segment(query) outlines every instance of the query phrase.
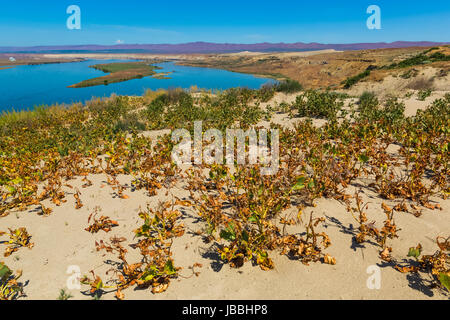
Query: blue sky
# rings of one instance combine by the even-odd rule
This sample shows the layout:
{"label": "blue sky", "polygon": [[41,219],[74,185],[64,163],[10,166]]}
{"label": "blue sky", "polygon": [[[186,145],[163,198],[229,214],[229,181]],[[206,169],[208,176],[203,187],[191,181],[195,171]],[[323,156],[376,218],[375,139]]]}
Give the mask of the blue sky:
{"label": "blue sky", "polygon": [[[99,44],[108,45],[120,42],[129,44],[142,43],[181,43],[197,41],[239,43],[274,42],[318,42],[323,43],[390,42],[398,40],[415,41],[423,40],[434,41],[450,41],[450,0],[381,0],[336,0],[332,1],[270,0],[187,1],[129,0],[125,1],[81,0],[30,0],[12,1],[3,0],[0,9],[0,46],[64,45],[77,44]],[[67,30],[66,21],[69,16],[66,12],[68,5],[78,5],[81,10],[81,30]],[[381,30],[369,30],[366,26],[366,21],[369,16],[366,12],[367,7],[374,4],[381,8]]]}

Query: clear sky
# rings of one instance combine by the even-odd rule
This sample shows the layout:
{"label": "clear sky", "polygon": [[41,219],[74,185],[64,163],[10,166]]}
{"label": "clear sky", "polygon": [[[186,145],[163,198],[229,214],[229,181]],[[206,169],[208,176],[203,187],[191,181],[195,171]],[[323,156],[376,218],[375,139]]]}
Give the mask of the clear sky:
{"label": "clear sky", "polygon": [[[209,0],[193,1],[185,0],[181,1],[129,0],[124,1],[84,0],[1,0],[0,13],[0,46],[66,45],[75,44],[96,44],[109,45],[117,43],[135,44],[154,43],[181,43],[197,41],[239,43],[276,42],[308,42],[335,43],[411,41],[450,41],[450,0],[326,0],[256,0],[229,0],[225,1]],[[78,5],[81,10],[81,30],[68,30],[65,24],[69,16],[66,12],[68,5]],[[381,9],[381,30],[369,30],[366,25],[366,21],[369,16],[366,12],[368,5],[378,5]]]}

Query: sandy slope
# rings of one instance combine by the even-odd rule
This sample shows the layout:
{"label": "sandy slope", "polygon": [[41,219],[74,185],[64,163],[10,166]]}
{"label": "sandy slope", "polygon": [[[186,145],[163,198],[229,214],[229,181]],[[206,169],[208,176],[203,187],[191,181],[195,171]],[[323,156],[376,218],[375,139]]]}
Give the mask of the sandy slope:
{"label": "sandy slope", "polygon": [[397,95],[401,93],[405,93],[414,89],[421,90],[431,89],[436,92],[450,91],[450,75],[443,76],[439,76],[440,68],[426,67],[419,71],[417,76],[409,79],[404,79],[399,76],[403,71],[388,75],[384,79],[377,81],[363,81],[356,84],[351,89],[347,91],[350,94],[359,96],[361,94],[365,91],[370,91],[379,96]]}
{"label": "sandy slope", "polygon": [[274,54],[278,57],[282,58],[303,57],[313,56],[314,55],[328,53],[343,52],[341,51],[337,51],[333,49],[327,49],[323,50],[304,51],[296,52],[288,52],[272,53],[274,52],[268,53],[258,52],[246,51],[235,53],[222,54],[218,56],[224,57],[241,56],[247,57],[256,56],[264,57],[265,55],[266,57],[273,56]]}
{"label": "sandy slope", "polygon": [[[180,208],[187,231],[181,238],[174,239],[173,254],[176,266],[182,267],[181,276],[172,282],[165,293],[154,295],[148,290],[125,289],[126,299],[448,299],[448,296],[436,289],[431,290],[421,278],[413,274],[403,274],[395,270],[387,263],[380,260],[378,247],[369,244],[359,245],[352,242],[355,222],[342,204],[335,200],[319,199],[315,208],[307,208],[304,213],[305,221],[311,211],[317,217],[322,216],[326,218],[326,226],[322,228],[330,237],[332,244],[326,251],[338,261],[334,266],[314,262],[308,266],[273,253],[276,270],[264,271],[248,262],[242,269],[233,269],[221,263],[211,245],[204,242],[195,232],[202,229],[204,225],[197,218],[191,208]],[[0,229],[26,227],[31,235],[35,245],[33,249],[22,248],[10,257],[0,259],[12,268],[23,270],[23,281],[27,281],[25,291],[29,299],[57,299],[60,289],[66,287],[69,266],[78,266],[84,275],[93,270],[106,281],[109,277],[104,274],[119,260],[113,255],[96,252],[94,242],[102,239],[107,240],[114,235],[127,237],[127,245],[136,242],[133,231],[141,224],[138,214],[140,208],[145,209],[148,203],[151,207],[156,207],[160,201],[171,200],[175,196],[181,198],[189,196],[182,182],[170,190],[160,189],[157,196],[149,197],[142,191],[125,190],[130,199],[121,199],[115,196],[104,175],[91,175],[92,186],[83,189],[81,179],[67,182],[80,189],[83,208],[74,210],[73,190],[66,188],[68,202],[57,207],[48,201],[43,203],[55,211],[48,217],[37,216],[35,210],[13,213],[0,220]],[[397,213],[395,219],[401,229],[398,239],[392,240],[393,257],[401,261],[406,258],[408,248],[421,242],[425,254],[434,253],[437,248],[434,241],[437,236],[447,236],[450,229],[450,200],[439,199],[442,210],[424,209],[423,215],[417,218],[408,213]],[[88,217],[98,205],[101,209],[100,213],[118,221],[120,225],[107,234],[102,231],[93,235],[84,230],[88,225]],[[385,217],[380,207],[382,200],[365,186],[368,181],[360,180],[363,192],[363,200],[371,202],[368,212],[369,219],[376,220],[379,228]],[[368,273],[367,268],[374,265],[379,266],[381,274],[381,286],[380,290],[367,288]],[[422,104],[412,98],[407,101],[407,113],[422,108]],[[197,262],[203,264],[198,277],[193,276],[188,267]],[[91,299],[91,297],[77,290],[67,290],[77,299]],[[295,97],[279,94],[270,102],[290,101]],[[129,262],[137,262],[138,256],[136,251],[127,246],[130,253]],[[119,182],[129,186],[131,181],[130,176],[119,176]],[[304,225],[292,227],[292,231],[304,232]],[[291,125],[285,122],[286,115],[278,115],[280,122]],[[113,293],[104,295],[104,299],[114,299]],[[348,193],[353,193],[355,187],[351,186]],[[82,286],[81,291],[88,290],[87,286]],[[156,135],[150,132],[146,135]]]}
{"label": "sandy slope", "polygon": [[[183,278],[173,281],[166,293],[154,295],[149,291],[125,290],[127,299],[403,299],[446,298],[438,291],[427,288],[417,277],[400,273],[378,258],[378,248],[368,244],[360,246],[352,242],[351,228],[355,221],[340,203],[334,200],[320,199],[316,208],[305,209],[304,215],[314,212],[315,216],[326,216],[326,231],[332,240],[332,246],[326,251],[337,259],[337,264],[333,266],[318,263],[307,266],[282,256],[273,254],[276,270],[266,272],[249,264],[240,269],[233,269],[219,261],[214,249],[194,233],[202,228],[202,224],[197,222],[194,211],[187,209],[182,210],[187,231],[184,236],[174,241],[173,254],[176,265],[182,267],[181,276],[192,276],[188,268],[197,262],[202,264],[199,277]],[[171,199],[171,194],[180,197],[188,194],[177,187],[166,198],[163,189],[158,197],[149,198],[142,192],[126,192],[130,199],[113,198],[110,186],[101,187],[106,177],[99,176],[89,177],[95,184],[82,192],[83,208],[76,211],[71,196],[66,204],[55,208],[51,216],[44,218],[30,212],[13,214],[1,220],[1,226],[16,227],[26,226],[36,246],[31,250],[23,248],[5,261],[11,268],[24,270],[23,278],[29,281],[25,288],[29,299],[57,299],[59,289],[64,288],[69,276],[66,272],[71,265],[79,266],[84,275],[92,269],[106,281],[105,272],[112,267],[106,261],[119,261],[115,256],[96,252],[94,242],[114,235],[127,237],[130,243],[135,243],[130,235],[140,224],[137,212],[148,204],[156,207],[158,200]],[[391,242],[394,249],[393,256],[400,260],[405,258],[409,247],[421,243],[426,253],[433,253],[436,249],[434,238],[439,235],[445,236],[450,228],[448,216],[450,212],[450,200],[441,202],[443,210],[426,210],[419,219],[407,213],[401,213],[396,216],[396,222],[401,228],[400,237]],[[102,208],[101,214],[105,214],[118,221],[120,225],[107,235],[103,231],[93,236],[83,229],[88,226],[87,220],[96,205]],[[366,284],[369,275],[366,271],[371,264],[381,267],[381,290],[369,290]],[[381,200],[366,190],[364,194],[365,201],[370,199],[369,216],[379,222],[384,218],[380,208]],[[89,299],[78,290],[70,290],[76,299]],[[128,248],[131,253],[130,261],[137,261],[137,255],[132,248]],[[304,231],[304,226],[297,226],[298,233]],[[122,176],[122,183],[131,181]],[[111,293],[104,298],[114,298]],[[82,184],[71,182],[75,187]]]}
{"label": "sandy slope", "polygon": [[[188,60],[202,60],[215,55],[211,54],[157,54],[125,53],[121,54],[115,53],[75,53],[69,54],[63,53],[65,54],[42,54],[43,57],[51,59],[57,59],[68,58],[72,59],[76,58],[91,59],[165,59]],[[311,51],[297,52],[276,53],[277,56],[285,58],[292,57],[306,57],[318,54],[340,52],[332,49],[328,49],[324,50]],[[261,57],[274,55],[274,53],[265,53],[245,51],[241,52],[224,54],[218,54],[219,57],[244,57],[261,56]]]}

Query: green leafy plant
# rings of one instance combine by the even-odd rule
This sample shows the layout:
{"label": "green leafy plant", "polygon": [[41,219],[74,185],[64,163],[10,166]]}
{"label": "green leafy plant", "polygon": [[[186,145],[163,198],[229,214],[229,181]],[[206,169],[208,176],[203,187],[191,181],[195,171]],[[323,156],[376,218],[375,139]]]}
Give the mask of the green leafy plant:
{"label": "green leafy plant", "polygon": [[12,269],[11,271],[3,262],[0,262],[0,300],[9,300],[16,299],[19,297],[24,295],[23,290],[23,285],[17,281],[21,277],[22,273],[21,271],[17,272],[14,276]]}
{"label": "green leafy plant", "polygon": [[418,263],[418,265],[401,265],[397,263],[394,268],[403,273],[414,272],[426,272],[431,274],[434,284],[443,288],[450,292],[450,282],[449,284],[450,276],[450,237],[446,238],[437,236],[436,243],[440,249],[431,255],[421,255],[422,251],[422,247],[419,243],[416,247],[409,248],[408,256],[413,256]]}
{"label": "green leafy plant", "polygon": [[431,96],[432,91],[429,89],[425,90],[420,90],[417,94],[419,102],[420,101],[425,101],[426,98],[430,96]]}
{"label": "green leafy plant", "polygon": [[313,90],[309,90],[297,96],[294,106],[298,112],[298,116],[303,117],[312,117],[323,118],[332,120],[337,118],[337,113],[342,109],[343,105],[342,101],[338,95],[332,92],[322,92]]}
{"label": "green leafy plant", "polygon": [[276,91],[280,92],[289,93],[295,93],[303,90],[303,86],[298,82],[294,80],[289,79],[279,82],[275,87]]}
{"label": "green leafy plant", "polygon": [[350,77],[344,81],[344,88],[347,89],[351,88],[353,85],[365,78],[369,76],[371,72],[370,70],[366,70],[354,76]]}
{"label": "green leafy plant", "polygon": [[71,294],[66,292],[65,289],[61,289],[58,297],[58,300],[68,300],[74,297]]}
{"label": "green leafy plant", "polygon": [[[9,230],[9,237],[10,237],[9,241],[1,241],[8,245],[4,253],[4,256],[7,257],[18,250],[19,248],[23,247],[27,247],[30,249],[35,245],[30,241],[31,237],[28,233],[26,229],[27,228],[19,228],[14,230],[10,229]],[[0,236],[1,236],[7,233],[4,232],[0,232]]]}

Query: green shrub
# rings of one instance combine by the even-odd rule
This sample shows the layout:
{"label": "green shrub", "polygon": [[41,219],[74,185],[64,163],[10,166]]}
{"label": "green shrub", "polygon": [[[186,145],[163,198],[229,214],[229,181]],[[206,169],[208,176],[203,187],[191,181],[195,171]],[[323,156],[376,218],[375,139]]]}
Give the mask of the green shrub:
{"label": "green shrub", "polygon": [[298,116],[303,117],[312,117],[323,118],[331,120],[337,118],[337,113],[342,109],[343,105],[342,101],[337,93],[327,91],[323,92],[313,90],[309,90],[297,96],[294,106],[298,111]]}
{"label": "green shrub", "polygon": [[401,61],[397,63],[393,63],[389,65],[386,67],[387,69],[402,68],[410,67],[412,66],[424,64],[428,62],[430,62],[429,57],[423,54],[419,54],[417,55],[412,57]]}
{"label": "green shrub", "polygon": [[405,104],[403,102],[399,102],[397,98],[389,98],[385,103],[382,112],[382,119],[388,123],[390,124],[394,124],[404,119]]}
{"label": "green shrub", "polygon": [[446,55],[441,52],[436,52],[432,54],[428,57],[433,61],[450,61],[450,55]]}
{"label": "green shrub", "polygon": [[236,123],[246,127],[251,124],[255,124],[264,115],[258,104],[249,104],[254,99],[258,100],[267,99],[271,96],[269,88],[261,90],[254,90],[246,88],[233,88],[218,93],[214,96],[204,95],[198,98],[194,98],[191,94],[179,89],[173,89],[158,96],[149,103],[144,113],[148,121],[148,127],[152,129],[175,128],[183,128],[192,129],[195,121],[203,121],[204,128],[211,128],[224,129]]}
{"label": "green shrub", "polygon": [[360,97],[358,103],[358,109],[360,116],[361,119],[376,119],[379,117],[378,112],[379,101],[378,100],[374,93],[370,92],[364,92]]}
{"label": "green shrub", "polygon": [[348,89],[361,80],[369,76],[371,71],[369,70],[365,70],[365,71],[361,73],[349,78],[344,81],[344,88],[347,89]]}
{"label": "green shrub", "polygon": [[276,88],[276,85],[272,84],[265,84],[258,90],[256,90],[256,98],[263,102],[268,102],[274,96]]}
{"label": "green shrub", "polygon": [[424,54],[430,51],[426,51],[422,53],[421,53],[410,58],[408,58],[397,63],[393,63],[385,67],[386,68],[388,69],[401,68],[411,67],[412,66],[425,64],[433,62],[442,61],[450,61],[450,56],[445,55],[441,52],[436,52],[430,55],[428,55]]}
{"label": "green shrub", "polygon": [[276,89],[277,92],[291,93],[295,93],[303,90],[303,86],[298,82],[294,80],[288,79],[286,80],[284,80],[277,84]]}
{"label": "green shrub", "polygon": [[146,128],[145,124],[139,120],[138,114],[134,113],[130,113],[125,117],[117,122],[117,123],[114,128],[114,132],[123,132],[142,131],[146,129]]}
{"label": "green shrub", "polygon": [[404,118],[404,114],[405,106],[403,102],[399,102],[397,98],[390,98],[381,106],[378,99],[374,93],[368,92],[364,92],[361,96],[358,102],[359,120],[371,122],[383,121],[389,124],[393,124],[400,120]]}
{"label": "green shrub", "polygon": [[366,91],[361,94],[361,95],[358,102],[360,109],[364,109],[371,108],[378,106],[379,103],[378,99],[374,93]]}
{"label": "green shrub", "polygon": [[417,95],[418,96],[418,100],[421,101],[425,101],[426,98],[430,96],[431,96],[432,91],[429,89],[425,89],[427,90],[420,90]]}
{"label": "green shrub", "polygon": [[424,110],[418,110],[415,117],[412,118],[417,127],[423,130],[428,132],[436,130],[436,128],[447,128],[445,134],[448,135],[448,131],[450,120],[450,95],[448,92],[443,98],[437,99],[428,107]]}
{"label": "green shrub", "polygon": [[419,72],[415,69],[409,69],[409,70],[401,74],[400,77],[404,79],[408,79],[412,77],[416,77],[418,73]]}

